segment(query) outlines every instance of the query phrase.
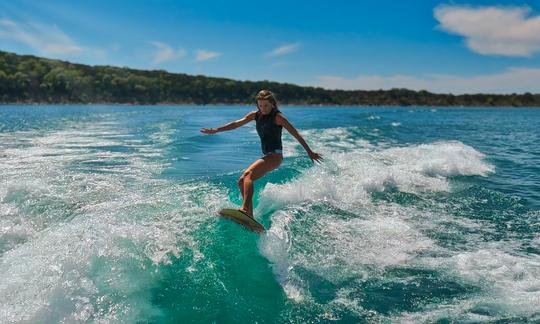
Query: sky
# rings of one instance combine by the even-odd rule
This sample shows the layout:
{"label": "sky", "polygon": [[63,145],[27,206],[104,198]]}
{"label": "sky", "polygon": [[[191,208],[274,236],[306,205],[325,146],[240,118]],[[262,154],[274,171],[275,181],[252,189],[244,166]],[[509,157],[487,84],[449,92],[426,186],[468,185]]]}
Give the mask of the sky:
{"label": "sky", "polygon": [[266,80],[332,89],[358,89],[367,90],[404,88],[442,93],[540,93],[540,1],[433,1],[429,0],[287,1],[181,1],[54,0],[44,1],[0,0],[0,50],[93,65],[108,65],[183,73],[255,81]]}

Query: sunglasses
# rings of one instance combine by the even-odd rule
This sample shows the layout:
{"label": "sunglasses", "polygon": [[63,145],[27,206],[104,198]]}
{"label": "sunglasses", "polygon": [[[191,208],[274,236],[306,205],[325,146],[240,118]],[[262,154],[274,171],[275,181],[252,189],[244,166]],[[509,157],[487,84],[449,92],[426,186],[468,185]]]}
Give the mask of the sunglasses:
{"label": "sunglasses", "polygon": [[256,96],[256,100],[261,100],[274,99],[274,94],[272,92],[268,91],[267,92],[263,94],[259,94]]}

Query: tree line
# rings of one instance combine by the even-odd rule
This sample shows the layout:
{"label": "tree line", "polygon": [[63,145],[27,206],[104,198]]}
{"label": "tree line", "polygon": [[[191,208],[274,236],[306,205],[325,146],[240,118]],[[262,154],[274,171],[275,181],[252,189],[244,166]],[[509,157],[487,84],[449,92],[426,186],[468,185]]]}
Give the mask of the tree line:
{"label": "tree line", "polygon": [[0,51],[0,102],[5,103],[122,103],[145,104],[171,103],[182,104],[253,104],[255,94],[262,89],[268,89],[274,92],[280,104],[331,105],[386,105],[407,106],[411,105],[432,106],[540,106],[540,94],[466,94],[462,95],[436,94],[424,90],[416,91],[401,88],[397,89],[368,91],[364,90],[329,90],[318,87],[305,87],[292,84],[267,81],[237,81],[231,79],[179,73],[172,73],[162,70],[138,70],[125,67],[101,66],[92,66]]}

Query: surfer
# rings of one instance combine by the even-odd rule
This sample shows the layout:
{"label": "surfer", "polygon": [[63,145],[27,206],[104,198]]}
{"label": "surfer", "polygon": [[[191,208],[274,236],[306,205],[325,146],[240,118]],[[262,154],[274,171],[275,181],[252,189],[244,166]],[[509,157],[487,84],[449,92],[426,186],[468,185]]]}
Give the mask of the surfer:
{"label": "surfer", "polygon": [[213,134],[218,132],[232,130],[241,126],[255,119],[257,132],[261,140],[261,145],[263,156],[251,164],[243,173],[238,181],[238,186],[241,192],[243,199],[243,204],[238,210],[250,217],[253,218],[253,208],[252,201],[254,181],[260,178],[269,172],[279,167],[283,159],[281,135],[283,126],[303,146],[311,160],[319,163],[323,160],[322,155],[312,151],[302,137],[294,127],[281,112],[278,108],[277,102],[273,93],[267,90],[260,90],[256,96],[257,111],[252,111],[242,118],[217,128],[202,128],[200,131],[206,134]]}

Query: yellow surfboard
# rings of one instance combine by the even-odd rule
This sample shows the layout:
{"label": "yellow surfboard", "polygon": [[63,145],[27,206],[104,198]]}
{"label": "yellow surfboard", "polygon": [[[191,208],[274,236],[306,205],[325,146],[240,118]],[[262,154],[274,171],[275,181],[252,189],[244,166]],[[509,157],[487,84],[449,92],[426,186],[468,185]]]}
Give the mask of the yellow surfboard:
{"label": "yellow surfboard", "polygon": [[226,208],[219,211],[219,215],[220,215],[246,227],[249,229],[258,233],[266,232],[264,226],[246,214],[236,209]]}

